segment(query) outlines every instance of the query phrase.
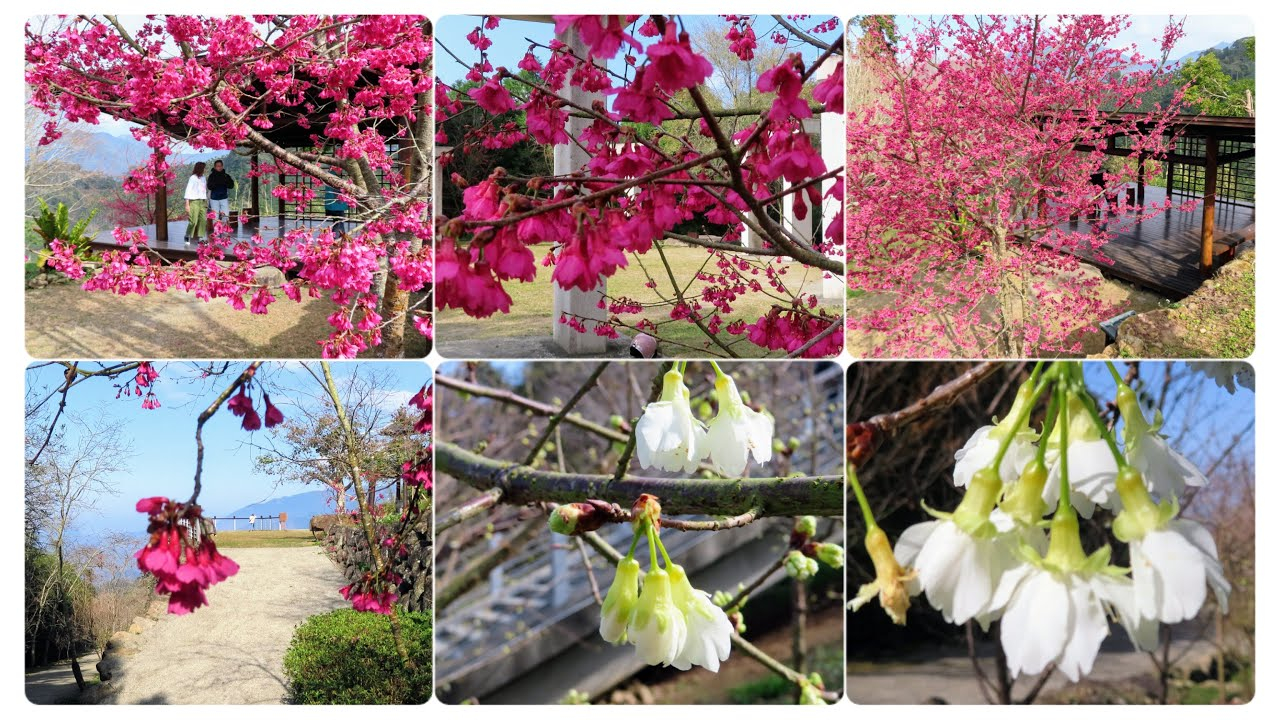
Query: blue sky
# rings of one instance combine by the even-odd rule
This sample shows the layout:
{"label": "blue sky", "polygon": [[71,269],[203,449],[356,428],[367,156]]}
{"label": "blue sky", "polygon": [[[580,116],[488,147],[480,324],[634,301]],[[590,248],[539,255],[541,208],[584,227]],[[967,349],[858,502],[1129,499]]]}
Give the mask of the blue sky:
{"label": "blue sky", "polygon": [[[234,375],[201,381],[196,363],[162,362],[155,364],[162,377],[154,387],[162,407],[148,411],[140,409],[141,398],[118,399],[111,380],[95,379],[73,388],[68,399],[67,414],[100,411],[109,420],[123,424],[136,454],[125,463],[129,470],[111,477],[120,494],[100,498],[98,513],[80,518],[81,532],[106,531],[143,531],[146,522],[134,509],[138,498],[157,495],[186,498],[191,494],[195,455],[194,431],[197,416]],[[261,453],[267,432],[247,433],[240,428],[240,420],[223,407],[204,427],[205,459],[203,487],[200,501],[207,515],[227,513],[252,503],[319,488],[294,484],[275,486],[274,478],[253,472],[254,458]],[[353,373],[381,372],[387,375],[385,407],[390,412],[406,403],[430,377],[430,368],[423,362],[334,362],[331,367],[339,388],[345,387]],[[302,404],[313,407],[319,387],[298,363],[268,362],[259,369],[258,378],[287,418]],[[61,365],[27,371],[29,387],[54,389],[61,379]],[[245,363],[232,363],[232,373],[243,371]],[[68,424],[68,440],[74,442],[76,429]]]}
{"label": "blue sky", "polygon": [[[1255,393],[1247,388],[1237,387],[1234,394],[1218,386],[1213,379],[1200,373],[1185,374],[1186,363],[1175,363],[1175,381],[1167,394],[1165,422],[1161,432],[1170,438],[1171,445],[1203,470],[1207,470],[1233,442],[1240,450],[1255,455]],[[1086,362],[1085,367],[1086,381],[1096,397],[1104,399],[1114,398],[1115,383],[1103,362]],[[1155,393],[1163,382],[1166,362],[1141,362],[1139,375]],[[1118,365],[1118,370],[1124,375],[1127,367]]]}
{"label": "blue sky", "polygon": [[[495,68],[503,66],[515,71],[517,64],[528,49],[530,39],[545,44],[554,38],[554,25],[550,23],[508,20],[504,19],[496,30],[485,31],[494,44],[488,49],[489,61]],[[467,63],[478,62],[479,54],[464,37],[480,23],[480,16],[453,15],[442,18],[435,26],[437,46],[442,44]],[[447,83],[454,84],[463,78],[469,67],[461,64],[442,49],[437,47],[435,66],[437,77]],[[770,18],[758,17],[754,26],[760,48],[772,45],[771,30],[778,25]],[[683,23],[691,29],[708,25],[719,28],[727,28],[725,21],[718,16],[680,16]],[[816,57],[817,49],[810,45],[798,42],[791,50],[801,52],[807,58]],[[816,15],[798,23],[807,30],[830,16]],[[839,36],[840,28],[838,24],[835,30],[818,37],[829,42]],[[621,54],[610,63],[610,68],[617,70],[622,67]],[[546,50],[535,50],[535,56],[544,61],[547,55]],[[636,37],[645,46],[653,39]]]}

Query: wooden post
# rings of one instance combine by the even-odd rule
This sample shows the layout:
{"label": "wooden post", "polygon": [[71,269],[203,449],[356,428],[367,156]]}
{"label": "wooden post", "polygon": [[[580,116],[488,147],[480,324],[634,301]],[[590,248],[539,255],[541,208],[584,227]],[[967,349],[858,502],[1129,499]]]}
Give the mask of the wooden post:
{"label": "wooden post", "polygon": [[1214,137],[1207,137],[1205,143],[1205,170],[1201,238],[1201,252],[1200,267],[1202,275],[1209,276],[1213,271],[1213,249],[1215,214],[1218,139]]}
{"label": "wooden post", "polygon": [[1145,165],[1146,157],[1144,153],[1139,153],[1138,157],[1136,201],[1139,206],[1145,205]]}
{"label": "wooden post", "polygon": [[250,158],[250,169],[251,173],[250,186],[250,193],[251,193],[249,210],[251,222],[257,223],[261,212],[259,194],[260,196],[260,181],[258,174],[260,166],[258,153],[256,148]]}
{"label": "wooden post", "polygon": [[[168,242],[168,238],[167,187],[165,183],[161,183],[157,188],[155,194],[155,210],[154,214],[155,226],[155,241],[157,245]],[[156,151],[158,158],[162,160],[164,157],[159,157],[160,153]]]}

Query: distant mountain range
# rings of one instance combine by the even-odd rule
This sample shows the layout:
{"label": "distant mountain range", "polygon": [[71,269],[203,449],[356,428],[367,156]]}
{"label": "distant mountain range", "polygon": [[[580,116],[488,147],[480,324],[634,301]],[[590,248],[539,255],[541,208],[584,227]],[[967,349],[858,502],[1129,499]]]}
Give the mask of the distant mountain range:
{"label": "distant mountain range", "polygon": [[1191,52],[1171,61],[1171,64],[1175,64],[1183,65],[1195,60],[1205,53],[1213,51],[1221,51],[1226,50],[1231,47],[1236,41],[1223,41],[1211,47]]}
{"label": "distant mountain range", "polygon": [[[102,173],[114,177],[123,177],[129,170],[146,162],[151,150],[147,144],[137,140],[131,136],[122,136],[104,132],[86,132],[84,146],[67,155],[66,160],[77,165],[86,170]],[[170,165],[183,165],[202,160],[206,161],[226,155],[228,151],[206,151],[202,152],[170,155]]]}
{"label": "distant mountain range", "polygon": [[[228,513],[216,513],[218,517],[229,516],[247,517],[250,513],[259,516],[275,516],[283,512],[288,514],[287,528],[292,529],[305,529],[309,526],[310,518],[314,515],[328,514],[332,511],[328,504],[328,500],[331,494],[328,490],[317,490],[273,499],[245,506]],[[226,530],[231,528],[230,521],[218,521],[218,530]],[[245,528],[245,521],[237,521],[237,528]]]}

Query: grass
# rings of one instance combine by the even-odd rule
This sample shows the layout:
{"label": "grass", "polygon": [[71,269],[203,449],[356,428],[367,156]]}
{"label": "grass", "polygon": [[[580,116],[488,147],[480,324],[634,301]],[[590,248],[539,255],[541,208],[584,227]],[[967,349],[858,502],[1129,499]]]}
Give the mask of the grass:
{"label": "grass", "polygon": [[1253,251],[1248,251],[1222,267],[1215,276],[1189,297],[1178,303],[1168,305],[1164,311],[1128,321],[1121,327],[1120,356],[1172,357],[1245,358],[1253,353],[1256,329],[1255,258]]}
{"label": "grass", "polygon": [[[736,704],[792,703],[797,686],[787,680],[773,673],[763,677],[745,682],[729,689],[729,699]],[[811,649],[808,664],[810,673],[816,672],[822,676],[827,689],[838,690],[842,681],[844,672],[842,647],[821,646]]]}
{"label": "grass", "polygon": [[309,531],[303,530],[285,530],[281,531],[219,531],[215,538],[216,544],[221,548],[273,548],[314,546],[318,545]]}
{"label": "grass", "polygon": [[[540,268],[537,279],[530,283],[510,282],[503,284],[512,299],[512,311],[479,321],[458,310],[441,310],[437,312],[435,339],[445,347],[452,341],[498,339],[547,335],[550,331],[553,311],[553,293],[550,269]],[[708,345],[718,351],[696,325],[683,320],[673,321],[669,315],[670,305],[662,304],[662,297],[671,297],[671,285],[656,248],[643,256],[630,255],[628,266],[607,279],[607,292],[610,298],[624,297],[647,306],[640,314],[619,316],[628,325],[636,325],[642,317],[659,325],[657,335],[665,344],[664,355],[679,355],[703,351]],[[694,278],[699,271],[710,273],[718,272],[714,257],[706,249],[667,243],[662,247],[675,278],[688,284],[680,289],[685,296],[696,298],[709,283]],[[723,318],[724,324],[740,319],[752,322],[764,315],[777,300],[762,293],[749,293],[734,302],[734,314]],[[790,290],[819,291],[823,271],[788,262],[785,280]],[[742,357],[761,357],[768,353],[741,337],[730,335],[722,330],[717,336]],[[838,303],[826,301],[819,306],[839,312]],[[646,287],[651,278],[656,281],[656,290]],[[756,277],[767,287],[763,270]]]}

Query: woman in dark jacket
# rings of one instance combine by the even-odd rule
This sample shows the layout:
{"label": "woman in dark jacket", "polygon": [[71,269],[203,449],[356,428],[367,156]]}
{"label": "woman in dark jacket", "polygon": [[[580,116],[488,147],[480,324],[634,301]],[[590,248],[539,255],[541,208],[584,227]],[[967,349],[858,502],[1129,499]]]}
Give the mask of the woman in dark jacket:
{"label": "woman in dark jacket", "polygon": [[225,172],[223,161],[218,160],[214,162],[213,171],[208,176],[207,183],[210,209],[216,212],[218,220],[225,221],[229,216],[229,192],[236,184],[229,174]]}

